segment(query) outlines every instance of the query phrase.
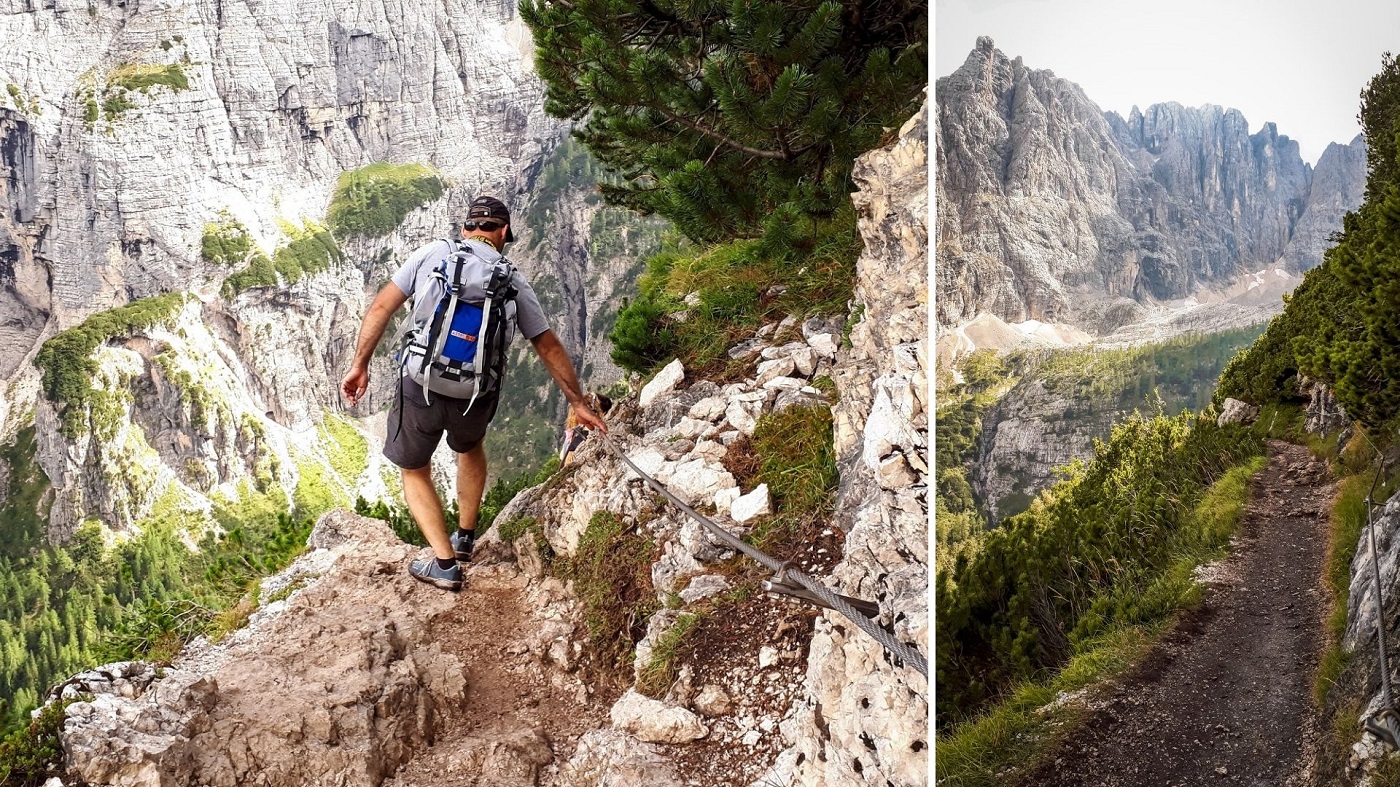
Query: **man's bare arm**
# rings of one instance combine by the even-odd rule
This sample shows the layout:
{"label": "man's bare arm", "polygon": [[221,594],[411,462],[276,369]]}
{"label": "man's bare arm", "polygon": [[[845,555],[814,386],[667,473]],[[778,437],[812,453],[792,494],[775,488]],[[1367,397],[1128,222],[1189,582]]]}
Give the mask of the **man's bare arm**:
{"label": "man's bare arm", "polygon": [[580,423],[607,432],[606,424],[590,409],[581,389],[571,359],[566,350],[551,329],[530,340],[546,368],[564,393]]}
{"label": "man's bare arm", "polygon": [[367,390],[370,377],[368,369],[370,361],[394,312],[406,302],[408,296],[395,284],[391,281],[381,289],[370,306],[363,321],[354,358],[349,371],[342,382],[342,393],[353,407]]}

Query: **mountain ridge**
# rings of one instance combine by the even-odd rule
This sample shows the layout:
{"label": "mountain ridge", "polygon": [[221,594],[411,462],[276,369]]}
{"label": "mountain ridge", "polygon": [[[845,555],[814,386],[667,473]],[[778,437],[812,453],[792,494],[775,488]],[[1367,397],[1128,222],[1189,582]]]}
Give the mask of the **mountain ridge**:
{"label": "mountain ridge", "polygon": [[990,38],[982,37],[961,68],[937,81],[938,117],[936,143],[938,326],[951,328],[987,311],[1009,322],[1065,322],[1102,336],[1168,303],[1228,288],[1247,273],[1278,266],[1292,277],[1319,264],[1329,233],[1340,226],[1340,215],[1359,204],[1365,175],[1363,140],[1329,146],[1315,168],[1302,161],[1295,143],[1269,121],[1252,135],[1242,112],[1209,104],[1193,109],[1171,101],[1131,111],[1127,117],[1101,110],[1077,84],[999,52]]}

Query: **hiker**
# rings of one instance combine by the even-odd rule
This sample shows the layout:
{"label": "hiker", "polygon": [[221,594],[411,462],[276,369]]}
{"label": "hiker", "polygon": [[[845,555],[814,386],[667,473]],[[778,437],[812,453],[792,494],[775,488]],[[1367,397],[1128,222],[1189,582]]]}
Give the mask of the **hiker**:
{"label": "hiker", "polygon": [[[461,563],[470,560],[475,538],[475,526],[488,472],[483,438],[497,407],[506,349],[516,327],[529,341],[571,405],[571,419],[606,432],[606,424],[588,407],[569,355],[549,327],[533,288],[499,253],[514,238],[507,205],[492,197],[480,196],[471,203],[461,227],[461,244],[439,239],[415,250],[375,297],[364,317],[352,366],[342,381],[341,391],[353,407],[366,393],[370,378],[369,363],[392,315],[412,296],[411,330],[400,353],[401,377],[395,401],[388,414],[383,455],[401,469],[404,500],[432,550],[433,558],[410,563],[409,574],[436,587],[458,592],[462,585]],[[457,454],[459,527],[448,536],[443,507],[431,477],[431,458],[445,431],[449,447]]]}
{"label": "hiker", "polygon": [[[576,451],[590,434],[588,427],[580,423],[575,411],[571,410],[566,420],[564,435],[559,456],[562,468],[569,465]],[[598,414],[605,415],[610,409],[612,405],[611,399],[604,394],[591,395],[590,403]]]}

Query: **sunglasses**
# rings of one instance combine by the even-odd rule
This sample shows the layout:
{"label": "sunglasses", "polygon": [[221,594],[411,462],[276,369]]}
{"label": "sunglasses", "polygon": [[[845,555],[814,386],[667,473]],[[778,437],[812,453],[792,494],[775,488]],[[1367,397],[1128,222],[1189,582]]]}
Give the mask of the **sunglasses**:
{"label": "sunglasses", "polygon": [[492,221],[484,221],[470,220],[463,223],[463,228],[468,231],[472,231],[481,230],[487,232],[494,232],[505,226],[504,223]]}

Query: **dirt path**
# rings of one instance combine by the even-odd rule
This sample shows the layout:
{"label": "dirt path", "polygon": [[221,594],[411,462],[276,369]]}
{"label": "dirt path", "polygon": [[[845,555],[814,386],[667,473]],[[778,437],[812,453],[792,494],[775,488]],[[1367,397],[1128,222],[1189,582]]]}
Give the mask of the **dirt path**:
{"label": "dirt path", "polygon": [[454,609],[432,621],[444,651],[456,655],[464,662],[468,686],[465,706],[443,719],[435,744],[404,766],[388,784],[397,787],[485,786],[512,787],[551,783],[559,766],[570,757],[582,733],[606,725],[607,703],[590,702],[575,691],[577,686],[555,685],[523,638],[533,625],[525,600],[526,578],[506,565],[472,565]]}
{"label": "dirt path", "polygon": [[1221,576],[1199,611],[1185,619],[1138,669],[1093,704],[1087,720],[1023,784],[1041,786],[1150,787],[1238,784],[1250,787],[1299,787],[1310,784],[1315,738],[1312,682],[1320,650],[1325,597],[1320,580],[1326,541],[1326,514],[1333,492],[1325,467],[1300,446],[1271,441],[1269,465],[1254,482],[1235,552],[1221,568]]}

